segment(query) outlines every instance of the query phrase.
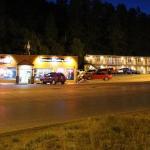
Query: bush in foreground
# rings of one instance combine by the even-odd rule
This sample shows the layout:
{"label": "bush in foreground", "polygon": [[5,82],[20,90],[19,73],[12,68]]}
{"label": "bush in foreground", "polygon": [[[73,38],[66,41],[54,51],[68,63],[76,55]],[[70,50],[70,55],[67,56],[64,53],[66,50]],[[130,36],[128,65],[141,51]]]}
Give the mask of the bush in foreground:
{"label": "bush in foreground", "polygon": [[33,129],[15,132],[5,135],[0,135],[0,149],[3,150],[150,150],[150,113],[143,113],[141,114],[115,115],[94,117],[78,121],[76,121],[59,125],[51,126],[39,129]]}

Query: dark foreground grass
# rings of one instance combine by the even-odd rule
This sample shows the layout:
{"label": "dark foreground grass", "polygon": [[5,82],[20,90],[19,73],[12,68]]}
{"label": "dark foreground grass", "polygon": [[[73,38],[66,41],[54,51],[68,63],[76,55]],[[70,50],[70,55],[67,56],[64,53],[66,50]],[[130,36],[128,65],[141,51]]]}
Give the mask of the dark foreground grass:
{"label": "dark foreground grass", "polygon": [[139,113],[137,114],[119,115],[103,116],[88,118],[84,120],[76,121],[59,125],[51,126],[43,128],[26,130],[7,134],[0,135],[0,150],[150,150],[150,113]]}

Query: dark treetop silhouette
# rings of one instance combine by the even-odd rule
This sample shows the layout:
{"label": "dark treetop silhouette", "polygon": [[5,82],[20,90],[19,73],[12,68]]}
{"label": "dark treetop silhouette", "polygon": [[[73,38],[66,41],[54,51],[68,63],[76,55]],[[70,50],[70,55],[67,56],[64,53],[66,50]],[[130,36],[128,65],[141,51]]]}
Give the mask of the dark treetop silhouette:
{"label": "dark treetop silhouette", "polygon": [[31,54],[46,54],[69,55],[77,55],[82,59],[85,53],[100,54],[110,54],[133,55],[150,55],[150,16],[144,13],[138,8],[128,8],[128,10],[124,4],[120,4],[115,7],[112,4],[100,1],[101,0],[70,0],[70,3],[66,0],[57,0],[56,3],[50,2],[46,0],[0,0],[0,53],[12,53],[23,54],[26,52],[25,48],[25,44],[29,41],[31,46]]}

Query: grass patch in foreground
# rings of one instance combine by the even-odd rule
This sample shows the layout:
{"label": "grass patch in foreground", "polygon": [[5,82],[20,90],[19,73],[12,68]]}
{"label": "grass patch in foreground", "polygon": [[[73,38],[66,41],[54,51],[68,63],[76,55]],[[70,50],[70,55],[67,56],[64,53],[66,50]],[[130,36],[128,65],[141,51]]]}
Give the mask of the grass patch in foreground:
{"label": "grass patch in foreground", "polygon": [[150,150],[150,113],[143,113],[141,114],[119,115],[103,116],[95,117],[86,119],[79,121],[67,123],[66,124],[47,127],[45,128],[22,131],[11,133],[7,135],[0,135],[0,150]]}

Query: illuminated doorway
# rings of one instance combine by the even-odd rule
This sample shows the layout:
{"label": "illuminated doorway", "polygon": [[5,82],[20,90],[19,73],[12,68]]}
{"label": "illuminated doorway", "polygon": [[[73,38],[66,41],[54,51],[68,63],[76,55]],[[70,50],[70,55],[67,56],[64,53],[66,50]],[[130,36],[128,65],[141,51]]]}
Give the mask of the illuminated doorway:
{"label": "illuminated doorway", "polygon": [[28,65],[22,65],[18,66],[18,72],[19,80],[19,84],[30,84],[31,83],[32,75],[32,66]]}

